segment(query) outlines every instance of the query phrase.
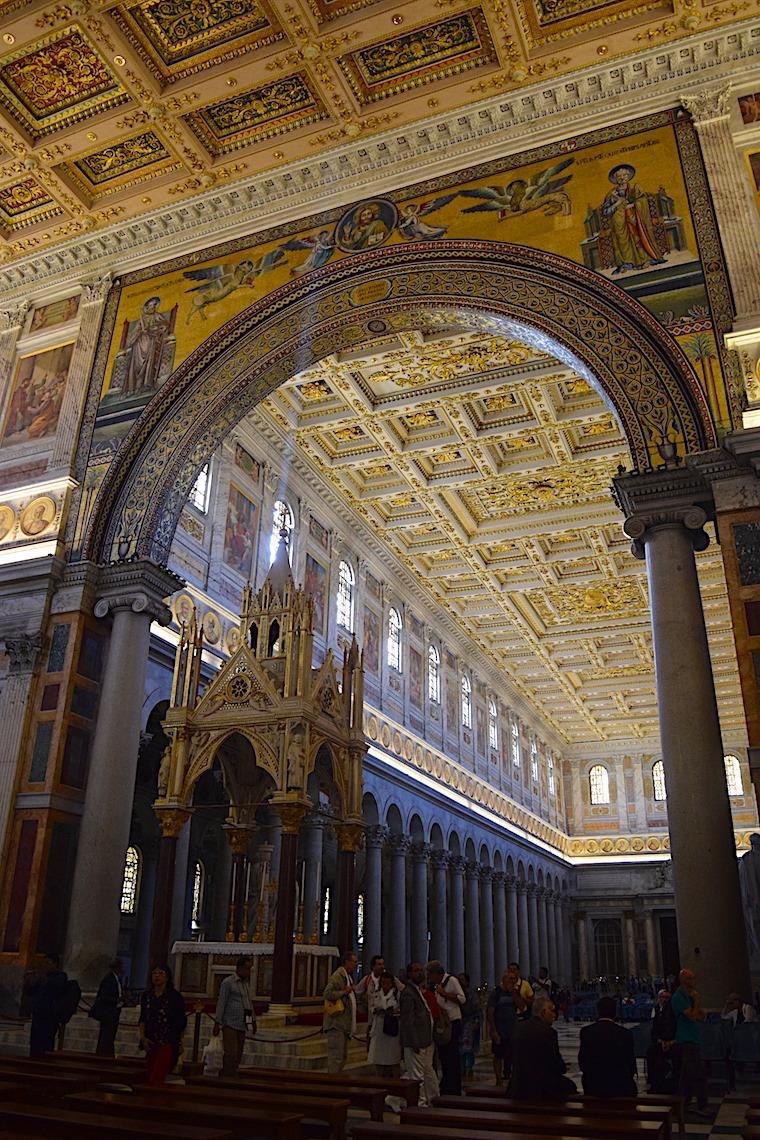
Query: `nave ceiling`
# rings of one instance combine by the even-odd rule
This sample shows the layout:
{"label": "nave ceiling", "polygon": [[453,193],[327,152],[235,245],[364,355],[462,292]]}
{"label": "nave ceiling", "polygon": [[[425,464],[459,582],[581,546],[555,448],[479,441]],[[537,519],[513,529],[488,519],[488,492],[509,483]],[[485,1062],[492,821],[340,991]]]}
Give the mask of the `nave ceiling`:
{"label": "nave ceiling", "polygon": [[[406,318],[360,350],[326,359],[282,386],[249,417],[253,431],[273,423],[294,442],[313,468],[389,546],[437,605],[441,605],[569,744],[656,738],[658,726],[646,576],[643,564],[633,558],[609,489],[612,477],[629,459],[625,441],[614,417],[598,393],[565,365],[530,346],[462,327],[455,314],[431,312],[411,332]],[[720,549],[714,542],[698,560],[722,725],[743,735],[743,714]]]}
{"label": "nave ceiling", "polygon": [[246,179],[291,162],[320,157],[341,144],[414,123],[482,99],[673,41],[698,29],[718,27],[752,13],[753,0],[719,4],[690,0],[471,0],[290,0],[284,4],[260,0],[78,0],[57,4],[20,0],[0,0],[0,261],[6,262],[99,228],[186,200],[213,186]]}

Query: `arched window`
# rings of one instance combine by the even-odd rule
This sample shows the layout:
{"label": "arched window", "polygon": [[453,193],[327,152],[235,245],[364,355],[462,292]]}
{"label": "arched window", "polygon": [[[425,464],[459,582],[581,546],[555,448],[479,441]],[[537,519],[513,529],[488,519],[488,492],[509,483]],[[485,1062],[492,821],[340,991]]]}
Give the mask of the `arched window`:
{"label": "arched window", "polygon": [[134,914],[136,910],[141,869],[141,854],[137,847],[129,846],[126,853],[121,900],[121,914]]}
{"label": "arched window", "polygon": [[661,759],[654,762],[652,769],[652,775],[654,798],[655,801],[666,801],[666,788],[663,762]]}
{"label": "arched window", "polygon": [[389,611],[388,618],[387,650],[388,666],[400,672],[401,670],[401,642],[402,624],[400,615],[396,609],[391,607]]}
{"label": "arched window", "polygon": [[203,907],[205,882],[205,869],[203,864],[200,860],[196,860],[194,864],[193,875],[193,888],[192,901],[191,924],[193,929],[198,929],[201,923]]}
{"label": "arched window", "polygon": [[356,911],[357,927],[357,945],[363,945],[364,937],[364,896],[362,892],[357,895]]}
{"label": "arched window", "polygon": [[272,531],[270,540],[269,559],[270,565],[274,560],[281,536],[281,531],[285,530],[287,539],[289,559],[292,563],[292,545],[294,526],[294,516],[287,502],[278,499],[274,504],[273,513]]}
{"label": "arched window", "polygon": [[538,755],[538,750],[536,738],[534,736],[531,740],[530,750],[531,764],[531,776],[534,781],[538,781],[539,776]]}
{"label": "arched window", "polygon": [[347,561],[340,561],[338,569],[338,579],[336,604],[337,616],[337,623],[347,630],[353,632],[354,626],[354,610],[355,574],[352,566]]}
{"label": "arched window", "polygon": [[189,500],[192,506],[199,511],[205,514],[208,510],[210,491],[210,464],[206,463],[199,471],[190,493]]}
{"label": "arched window", "polygon": [[471,683],[467,675],[463,674],[461,680],[461,723],[464,728],[471,729],[472,725],[472,710]]}
{"label": "arched window", "polygon": [[436,703],[440,703],[441,697],[440,654],[440,652],[435,645],[430,645],[428,653],[428,694],[429,700]]}
{"label": "arched window", "polygon": [[329,933],[330,923],[331,893],[331,889],[329,885],[324,888],[322,915],[322,935],[326,937]]}
{"label": "arched window", "polygon": [[521,763],[520,732],[518,719],[513,718],[511,724],[511,752],[513,765],[516,769],[520,769]]}
{"label": "arched window", "polygon": [[739,759],[734,755],[729,754],[724,757],[728,794],[733,797],[743,795],[743,784]]}
{"label": "arched window", "polygon": [[489,699],[488,707],[489,713],[489,746],[491,750],[498,750],[498,716],[496,703],[493,699]]}
{"label": "arched window", "polygon": [[548,793],[549,791],[549,795],[554,796],[556,792],[554,761],[553,755],[550,751],[547,755]]}
{"label": "arched window", "polygon": [[604,765],[599,764],[593,766],[590,770],[589,775],[590,801],[592,805],[604,805],[609,804],[610,800],[609,789],[609,777],[607,769]]}

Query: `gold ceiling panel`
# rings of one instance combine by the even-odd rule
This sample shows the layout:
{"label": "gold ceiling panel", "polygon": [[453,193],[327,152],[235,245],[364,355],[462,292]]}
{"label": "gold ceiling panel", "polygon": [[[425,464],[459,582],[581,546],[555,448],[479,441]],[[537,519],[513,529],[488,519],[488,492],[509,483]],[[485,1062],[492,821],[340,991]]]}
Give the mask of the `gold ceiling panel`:
{"label": "gold ceiling panel", "polygon": [[249,146],[328,118],[328,113],[306,73],[299,73],[278,80],[265,86],[249,89],[219,102],[210,104],[185,116],[185,121],[210,154],[215,157]]}
{"label": "gold ceiling panel", "polygon": [[665,0],[584,0],[519,0],[518,5],[522,26],[532,47],[562,39],[564,48],[568,37],[574,34],[588,33],[590,29],[608,27],[612,24],[624,20],[639,22],[649,14],[672,15],[673,5]]}
{"label": "gold ceiling panel", "polygon": [[159,175],[169,173],[180,165],[155,132],[148,130],[136,135],[116,141],[107,147],[95,150],[70,163],[64,163],[59,169],[76,186],[95,196],[124,190],[137,183]]}
{"label": "gold ceiling panel", "polygon": [[18,125],[34,139],[39,139],[127,101],[129,96],[93,45],[79,28],[72,25],[4,59],[0,65],[0,104],[7,110]]}
{"label": "gold ceiling panel", "polygon": [[435,23],[429,23],[410,31],[356,50],[340,57],[338,63],[360,105],[366,105],[438,80],[449,79],[466,72],[498,63],[498,58],[483,10],[476,8]]}
{"label": "gold ceiling panel", "polygon": [[32,176],[9,184],[0,189],[0,229],[6,232],[12,232],[53,217],[60,216],[63,212],[59,205],[50,195]]}
{"label": "gold ceiling panel", "polygon": [[[619,463],[628,461],[625,443],[601,396],[559,362],[537,361],[533,348],[464,328],[451,317],[431,313],[417,332],[406,327],[396,337],[356,346],[345,360],[330,358],[285,384],[253,414],[254,427],[275,413],[296,429],[297,446],[316,471],[381,536],[436,603],[450,615],[569,743],[646,737],[658,729],[645,570],[633,559],[608,487]],[[699,556],[700,575],[705,585],[706,613],[723,721],[725,725],[742,723],[728,613],[718,551],[712,548]],[[363,392],[365,412],[355,400]],[[515,417],[531,427],[515,427]]]}
{"label": "gold ceiling panel", "polygon": [[182,0],[149,0],[142,3],[114,7],[108,13],[134,47],[154,75],[168,83],[240,56],[247,52],[282,40],[285,34],[270,10],[254,0],[198,0],[192,3]]}

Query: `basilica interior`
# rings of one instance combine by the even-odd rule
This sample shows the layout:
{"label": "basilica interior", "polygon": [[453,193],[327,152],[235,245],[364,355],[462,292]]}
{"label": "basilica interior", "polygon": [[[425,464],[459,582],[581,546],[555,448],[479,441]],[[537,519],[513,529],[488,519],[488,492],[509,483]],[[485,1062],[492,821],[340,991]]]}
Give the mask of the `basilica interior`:
{"label": "basilica interior", "polygon": [[225,948],[251,946],[256,999],[286,1011],[316,1001],[338,949],[383,955],[394,969],[436,958],[490,987],[510,960],[573,987],[595,978],[665,977],[696,963],[709,1003],[760,979],[760,847],[754,847],[760,762],[760,216],[760,28],[751,3],[450,0],[306,0],[208,5],[101,2],[67,6],[0,0],[0,646],[0,1012],[20,1008],[24,973],[53,951],[87,989],[117,952],[136,986],[174,948],[185,994],[215,993]]}

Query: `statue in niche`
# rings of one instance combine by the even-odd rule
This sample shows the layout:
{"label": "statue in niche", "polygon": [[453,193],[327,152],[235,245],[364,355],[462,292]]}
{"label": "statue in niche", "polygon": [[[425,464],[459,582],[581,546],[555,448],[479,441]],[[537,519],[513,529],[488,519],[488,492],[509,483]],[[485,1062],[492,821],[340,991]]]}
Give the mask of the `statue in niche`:
{"label": "statue in niche", "polygon": [[168,792],[170,773],[172,747],[170,743],[164,750],[161,759],[157,779],[157,788],[158,798],[166,798]]}
{"label": "statue in niche", "polygon": [[287,790],[302,789],[304,781],[306,759],[305,750],[305,744],[302,732],[296,731],[292,734],[288,744],[287,757]]}

